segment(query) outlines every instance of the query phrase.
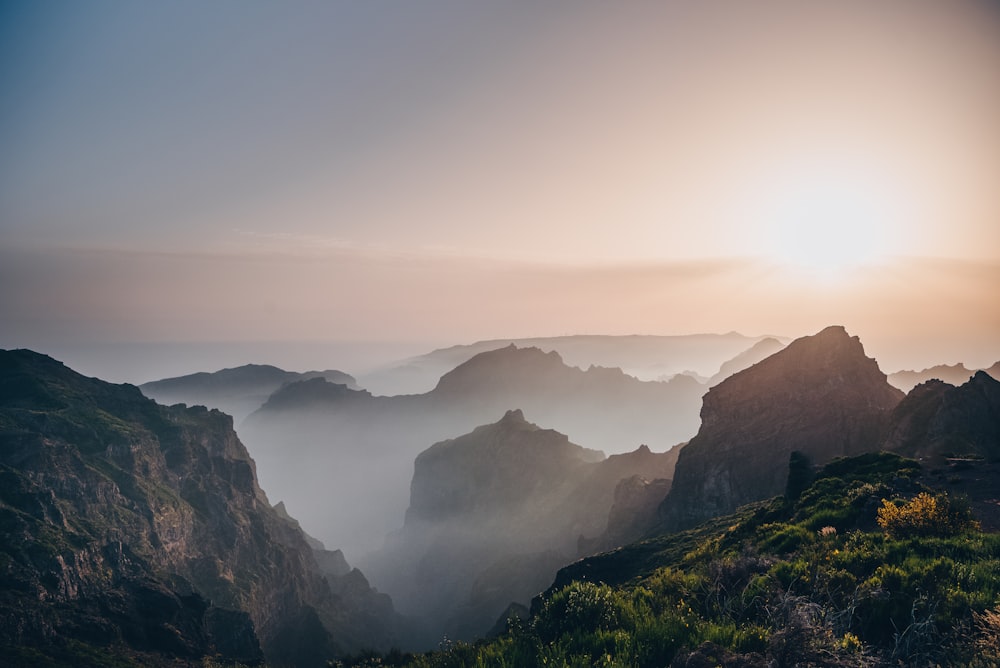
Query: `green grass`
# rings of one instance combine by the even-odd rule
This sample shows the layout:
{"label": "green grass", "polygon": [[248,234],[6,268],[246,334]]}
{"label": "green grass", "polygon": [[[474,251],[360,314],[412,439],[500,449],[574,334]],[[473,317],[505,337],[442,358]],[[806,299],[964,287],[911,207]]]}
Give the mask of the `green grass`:
{"label": "green grass", "polygon": [[794,502],[780,499],[754,505],[686,532],[659,537],[585,560],[563,570],[556,584],[534,605],[531,620],[512,622],[507,633],[490,641],[451,644],[432,654],[349,658],[343,665],[394,665],[427,668],[495,666],[662,666],[693,653],[710,663],[759,661],[798,665],[987,665],[989,633],[981,627],[982,612],[1000,607],[1000,535],[942,527],[939,535],[901,537],[885,534],[874,521],[880,499],[894,495],[911,499],[917,492],[918,464],[893,455],[874,454],[832,462]]}

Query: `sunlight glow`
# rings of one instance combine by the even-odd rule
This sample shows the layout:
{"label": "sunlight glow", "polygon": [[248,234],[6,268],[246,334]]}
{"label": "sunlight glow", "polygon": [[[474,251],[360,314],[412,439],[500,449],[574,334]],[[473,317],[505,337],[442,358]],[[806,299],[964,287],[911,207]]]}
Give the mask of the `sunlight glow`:
{"label": "sunlight glow", "polygon": [[765,189],[760,209],[755,216],[765,232],[763,252],[774,261],[829,279],[840,277],[859,267],[883,261],[889,255],[903,215],[902,199],[887,179],[875,177],[861,168],[845,165],[802,165],[796,170],[776,179]]}

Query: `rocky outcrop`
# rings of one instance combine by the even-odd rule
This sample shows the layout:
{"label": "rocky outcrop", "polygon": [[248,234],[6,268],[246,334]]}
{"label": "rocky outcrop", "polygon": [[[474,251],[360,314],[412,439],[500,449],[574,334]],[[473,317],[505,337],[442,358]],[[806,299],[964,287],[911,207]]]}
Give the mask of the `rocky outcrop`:
{"label": "rocky outcrop", "polygon": [[256,480],[255,465],[232,429],[232,418],[213,409],[159,406],[130,385],[113,385],[81,376],[45,355],[21,350],[0,352],[0,616],[0,645],[46,647],[73,642],[176,657],[183,662],[218,655],[228,661],[304,666],[321,665],[343,651],[391,644],[394,616],[389,601],[352,577],[350,583],[325,578],[304,535],[294,522],[272,508]]}
{"label": "rocky outcrop", "polygon": [[179,403],[216,408],[233,416],[237,424],[259,407],[275,392],[284,385],[298,381],[319,378],[354,389],[358,389],[356,381],[351,375],[336,370],[312,371],[303,373],[287,371],[270,365],[247,364],[243,366],[226,369],[211,373],[203,372],[144,383],[140,388],[145,395],[163,404],[169,405]]}
{"label": "rocky outcrop", "polygon": [[574,445],[564,434],[529,423],[520,410],[509,410],[499,422],[481,426],[462,436],[434,444],[416,458],[406,523],[365,567],[405,612],[421,613],[429,623],[428,640],[444,635],[470,639],[486,632],[512,600],[526,604],[549,580],[559,567],[578,557],[581,535],[593,537],[605,531],[619,481],[641,475],[660,477],[673,471],[673,455],[652,453],[647,447],[605,459],[601,453]]}
{"label": "rocky outcrop", "polygon": [[[240,435],[259,464],[264,488],[287,503],[290,510],[320,539],[343,548],[352,560],[380,546],[387,533],[398,528],[409,503],[408,492],[414,458],[429,445],[470,431],[477,426],[492,422],[510,408],[521,407],[532,420],[560,432],[581,446],[610,453],[629,452],[644,443],[661,452],[691,437],[698,428],[698,408],[705,388],[692,378],[680,377],[667,382],[643,382],[618,370],[592,366],[586,370],[566,365],[557,353],[510,346],[479,354],[443,376],[434,390],[420,395],[382,397],[317,380],[286,385],[240,426]],[[314,502],[321,493],[325,502]]]}
{"label": "rocky outcrop", "polygon": [[947,458],[979,458],[996,462],[1000,461],[1000,382],[983,371],[978,371],[971,379],[957,387],[940,380],[931,380],[916,386],[893,411],[890,430],[883,444],[884,448],[912,458],[927,460]]}
{"label": "rocky outcrop", "polygon": [[660,508],[666,528],[677,529],[691,526],[702,520],[734,511],[739,505],[783,493],[791,451],[800,451],[817,465],[836,457],[854,455],[877,448],[887,426],[890,413],[905,395],[889,385],[874,359],[866,357],[861,342],[836,325],[809,337],[795,340],[783,350],[720,383],[705,395],[701,412],[702,424],[698,434],[680,451],[671,491]]}

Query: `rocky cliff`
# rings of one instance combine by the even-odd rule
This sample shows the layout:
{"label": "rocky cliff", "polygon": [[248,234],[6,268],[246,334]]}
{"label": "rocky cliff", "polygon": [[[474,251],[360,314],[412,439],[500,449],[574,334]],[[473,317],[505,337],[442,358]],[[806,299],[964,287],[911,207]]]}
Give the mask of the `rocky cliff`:
{"label": "rocky cliff", "polygon": [[143,396],[137,388],[83,377],[46,356],[20,349],[0,352],[0,641],[12,652],[31,647],[63,652],[82,647],[199,662],[201,657],[218,655],[229,661],[305,666],[321,664],[341,651],[391,644],[394,617],[389,600],[359,582],[358,574],[325,578],[298,525],[272,508],[257,482],[254,463],[235,434],[230,416],[202,408],[164,407]]}
{"label": "rocky cliff", "polygon": [[889,385],[874,359],[866,357],[860,339],[851,336],[841,327],[833,325],[815,335],[792,341],[785,349],[721,382],[703,397],[701,430],[680,452],[671,489],[660,510],[667,529],[685,528],[711,517],[731,512],[744,503],[783,493],[791,451],[800,451],[818,465],[838,456],[848,456],[878,448],[892,410],[905,395]]}
{"label": "rocky cliff", "polygon": [[428,638],[439,638],[443,632],[452,637],[473,638],[486,632],[512,600],[527,604],[559,567],[580,556],[581,536],[592,537],[604,532],[620,481],[635,476],[663,477],[672,471],[673,455],[652,453],[647,447],[605,459],[602,454],[573,444],[564,434],[529,423],[520,410],[511,410],[495,423],[478,427],[468,434],[434,444],[416,458],[405,525],[366,567],[399,604],[401,610],[423,613],[430,624]]}

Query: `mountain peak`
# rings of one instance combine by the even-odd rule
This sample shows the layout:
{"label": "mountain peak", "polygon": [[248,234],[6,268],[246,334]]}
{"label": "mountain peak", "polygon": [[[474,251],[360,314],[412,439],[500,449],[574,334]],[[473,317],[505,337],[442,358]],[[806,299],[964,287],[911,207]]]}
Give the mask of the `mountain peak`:
{"label": "mountain peak", "polygon": [[503,417],[501,421],[510,422],[526,422],[523,413],[521,409],[513,409],[507,411]]}
{"label": "mountain peak", "polygon": [[858,337],[850,335],[843,326],[830,326],[812,336],[803,337],[751,367],[736,373],[709,390],[703,398],[701,430],[680,452],[673,487],[663,509],[668,523],[676,528],[689,526],[703,519],[728,512],[745,503],[782,493],[788,459],[793,450],[801,451],[818,464],[836,457],[853,455],[875,448],[888,422],[889,412],[902,400],[903,393],[889,385],[874,359],[868,358]]}

